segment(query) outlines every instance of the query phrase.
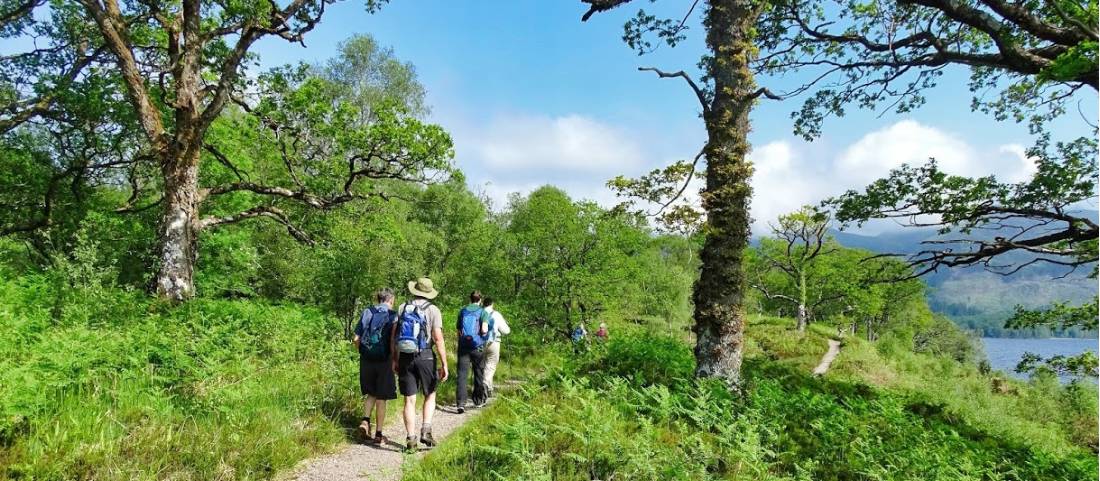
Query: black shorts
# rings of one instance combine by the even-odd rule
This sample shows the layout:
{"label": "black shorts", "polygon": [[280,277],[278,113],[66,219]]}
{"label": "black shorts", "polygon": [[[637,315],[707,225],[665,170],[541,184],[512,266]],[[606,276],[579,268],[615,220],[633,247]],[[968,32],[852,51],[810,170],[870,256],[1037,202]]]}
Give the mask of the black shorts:
{"label": "black shorts", "polygon": [[367,396],[382,400],[391,400],[396,399],[396,384],[392,364],[390,360],[379,361],[367,360],[361,353],[359,367],[359,379],[361,394]]}
{"label": "black shorts", "polygon": [[430,349],[417,354],[411,354],[403,353],[399,354],[398,379],[401,396],[411,396],[416,395],[418,391],[427,395],[435,392],[438,381],[434,354]]}

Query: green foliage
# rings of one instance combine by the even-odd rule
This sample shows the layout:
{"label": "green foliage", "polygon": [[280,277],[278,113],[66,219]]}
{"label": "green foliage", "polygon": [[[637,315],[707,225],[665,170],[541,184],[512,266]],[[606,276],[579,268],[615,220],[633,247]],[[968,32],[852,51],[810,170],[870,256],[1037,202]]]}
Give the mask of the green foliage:
{"label": "green foliage", "polygon": [[607,187],[614,191],[617,197],[628,199],[615,208],[621,211],[639,211],[638,203],[660,206],[655,212],[647,212],[648,216],[655,217],[657,224],[668,230],[688,234],[699,230],[704,219],[702,212],[690,203],[684,201],[682,197],[691,181],[700,173],[695,170],[701,154],[692,162],[681,160],[660,169],[656,169],[638,178],[630,178],[620,175],[607,182]]}
{"label": "green foliage", "polygon": [[607,212],[590,202],[574,202],[561,190],[548,186],[536,190],[525,198],[514,198],[505,217],[508,242],[504,252],[512,261],[510,296],[523,302],[522,307],[537,322],[545,326],[551,325],[568,332],[583,303],[590,316],[602,312],[629,312],[639,287],[635,281],[645,271],[639,260],[638,254],[652,248],[646,231],[630,217],[613,212]]}
{"label": "green foliage", "polygon": [[[919,276],[941,268],[975,266],[1006,275],[1013,274],[1033,264],[1044,263],[1063,267],[1067,273],[1080,267],[1096,267],[1098,226],[1088,215],[1073,211],[1073,206],[1095,197],[1097,169],[1097,141],[1093,138],[1080,138],[1070,142],[1058,142],[1052,148],[1047,134],[1027,153],[1037,163],[1037,171],[1026,181],[1015,183],[1000,182],[993,176],[974,178],[950,175],[940,169],[934,160],[920,167],[904,166],[892,171],[888,177],[876,181],[861,192],[852,190],[823,202],[843,225],[860,225],[872,219],[914,219],[922,216],[932,219],[926,224],[939,227],[939,234],[958,233],[962,237],[925,241],[921,251],[909,257],[908,262],[916,267]],[[983,236],[982,230],[994,232]]]}
{"label": "green foliage", "polygon": [[[264,303],[200,300],[175,309],[150,303],[139,294],[97,285],[83,265],[64,269],[75,283],[67,288],[38,275],[0,281],[0,335],[0,478],[69,479],[163,479],[266,478],[342,438],[331,417],[354,405],[352,356],[333,340],[339,325],[314,309],[272,306]],[[71,288],[61,311],[54,310],[49,301]]]}
{"label": "green foliage", "polygon": [[1045,326],[1063,330],[1077,327],[1093,331],[1097,330],[1100,313],[1098,313],[1098,300],[1095,296],[1091,302],[1078,306],[1069,305],[1065,303],[1056,303],[1046,309],[1038,310],[1027,309],[1017,304],[1012,317],[1005,323],[1005,327],[1015,329]]}
{"label": "green foliage", "polygon": [[1096,353],[1087,351],[1082,354],[1075,356],[1056,355],[1045,359],[1033,353],[1025,353],[1014,370],[1019,373],[1025,373],[1035,376],[1040,376],[1044,373],[1051,373],[1057,375],[1073,376],[1079,380],[1094,379],[1098,376],[1098,361]]}
{"label": "green foliage", "polygon": [[614,337],[608,343],[605,350],[598,351],[598,355],[583,360],[580,369],[592,376],[606,375],[624,378],[638,385],[671,385],[687,382],[692,379],[695,366],[693,354],[688,346],[676,338],[658,334],[636,332]]}
{"label": "green foliage", "polygon": [[971,109],[991,114],[996,119],[1028,123],[1035,133],[1046,129],[1045,124],[1065,114],[1079,90],[1097,88],[1096,1],[1019,2],[1010,6],[988,2],[898,2],[879,0],[852,2],[838,0],[814,3],[783,1],[769,3],[758,25],[758,45],[762,53],[754,67],[758,73],[781,75],[797,70],[813,79],[777,96],[787,98],[809,93],[801,108],[793,113],[795,133],[811,140],[821,135],[826,118],[844,116],[850,108],[908,113],[926,104],[929,92],[938,85],[946,67],[953,64],[970,69],[969,89],[974,93]]}
{"label": "green foliage", "polygon": [[874,257],[872,253],[864,250],[847,248],[822,235],[820,246],[770,238],[761,239],[758,246],[747,251],[745,258],[753,286],[764,295],[757,304],[759,312],[777,315],[796,316],[799,303],[805,305],[811,321],[843,328],[856,327],[872,338],[887,330],[910,323],[913,316],[926,317],[927,308],[922,297],[925,286],[920,280],[908,278],[913,272],[904,262],[886,257]]}
{"label": "green foliage", "polygon": [[[1080,449],[1052,450],[1038,442],[1008,441],[974,424],[947,405],[916,393],[873,387],[858,381],[810,378],[807,369],[754,356],[747,361],[745,395],[735,398],[719,383],[703,380],[684,381],[674,376],[663,382],[649,377],[653,365],[639,361],[619,362],[615,357],[643,352],[656,359],[679,359],[687,347],[644,336],[627,336],[616,348],[614,341],[605,352],[595,351],[577,368],[551,373],[542,381],[500,401],[479,419],[484,421],[467,427],[406,475],[406,479],[439,481],[485,479],[742,479],[797,480],[881,479],[886,480],[1093,479],[1097,466],[1095,456]],[[772,330],[768,337],[791,337],[791,330]],[[820,334],[810,329],[803,339],[821,340]],[[760,326],[754,323],[748,330],[751,337]],[[784,342],[756,338],[759,342],[775,344]],[[590,366],[614,366],[592,371]]]}

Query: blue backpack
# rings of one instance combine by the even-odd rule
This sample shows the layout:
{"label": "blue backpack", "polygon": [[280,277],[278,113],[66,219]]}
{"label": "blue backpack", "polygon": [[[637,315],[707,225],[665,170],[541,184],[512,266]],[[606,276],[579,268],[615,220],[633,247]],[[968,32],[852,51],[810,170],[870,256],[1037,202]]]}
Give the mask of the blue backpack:
{"label": "blue backpack", "polygon": [[415,305],[409,300],[404,306],[399,314],[396,348],[401,353],[415,354],[429,348],[426,310],[431,304],[427,302],[420,306]]}
{"label": "blue backpack", "polygon": [[367,359],[374,361],[383,361],[388,358],[389,350],[389,329],[385,329],[390,326],[390,310],[386,305],[372,306],[362,312],[358,330],[359,334],[361,351]]}
{"label": "blue backpack", "polygon": [[577,326],[571,333],[571,338],[573,342],[580,342],[585,336],[585,332],[581,326]]}
{"label": "blue backpack", "polygon": [[479,350],[486,344],[488,340],[493,327],[490,321],[486,334],[482,335],[480,331],[481,323],[481,318],[485,311],[481,308],[470,309],[464,308],[459,312],[459,318],[461,333],[459,340],[460,347],[466,350]]}

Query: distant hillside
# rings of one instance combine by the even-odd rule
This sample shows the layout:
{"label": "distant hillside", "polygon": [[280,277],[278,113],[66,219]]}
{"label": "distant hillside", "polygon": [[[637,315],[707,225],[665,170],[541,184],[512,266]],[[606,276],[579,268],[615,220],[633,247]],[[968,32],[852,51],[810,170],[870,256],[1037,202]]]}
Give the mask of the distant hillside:
{"label": "distant hillside", "polygon": [[[929,286],[928,300],[933,310],[948,316],[962,327],[981,331],[984,336],[998,337],[1051,336],[1049,331],[1016,331],[1003,329],[1003,324],[1015,305],[1020,304],[1030,307],[1039,307],[1058,301],[1079,303],[1087,301],[1097,294],[1097,280],[1086,278],[1091,269],[1081,269],[1065,278],[1066,268],[1045,263],[1037,263],[1009,276],[989,272],[980,267],[941,269],[924,277]],[[922,249],[921,242],[940,237],[934,228],[909,228],[871,236],[838,231],[831,232],[839,242],[848,247],[859,248],[881,253],[912,254]],[[1007,262],[1026,262],[1030,257],[1025,253],[1012,253],[1003,259]],[[1095,336],[1095,333],[1066,332],[1056,334],[1062,336]],[[998,235],[993,231],[987,235]]]}

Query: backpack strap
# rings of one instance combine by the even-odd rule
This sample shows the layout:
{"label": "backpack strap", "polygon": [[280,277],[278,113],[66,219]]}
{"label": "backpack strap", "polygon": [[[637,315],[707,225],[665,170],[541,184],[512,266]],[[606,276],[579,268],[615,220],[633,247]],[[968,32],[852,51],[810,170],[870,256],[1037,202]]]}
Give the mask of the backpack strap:
{"label": "backpack strap", "polygon": [[427,308],[433,305],[431,302],[426,299],[422,305],[413,304],[411,300],[406,304],[413,306],[413,309],[423,314],[420,315],[421,323],[421,328],[419,333],[422,338],[417,341],[422,342],[425,346],[425,348],[429,347],[429,342],[430,338],[427,333],[429,329],[430,325],[427,314],[428,314]]}
{"label": "backpack strap", "polygon": [[371,316],[366,327],[371,331],[378,330],[382,329],[385,325],[385,321],[381,322],[376,325],[375,320],[376,316],[384,313],[388,316],[388,308],[378,309],[384,305],[380,305],[374,306],[369,307],[367,311],[371,313]]}

